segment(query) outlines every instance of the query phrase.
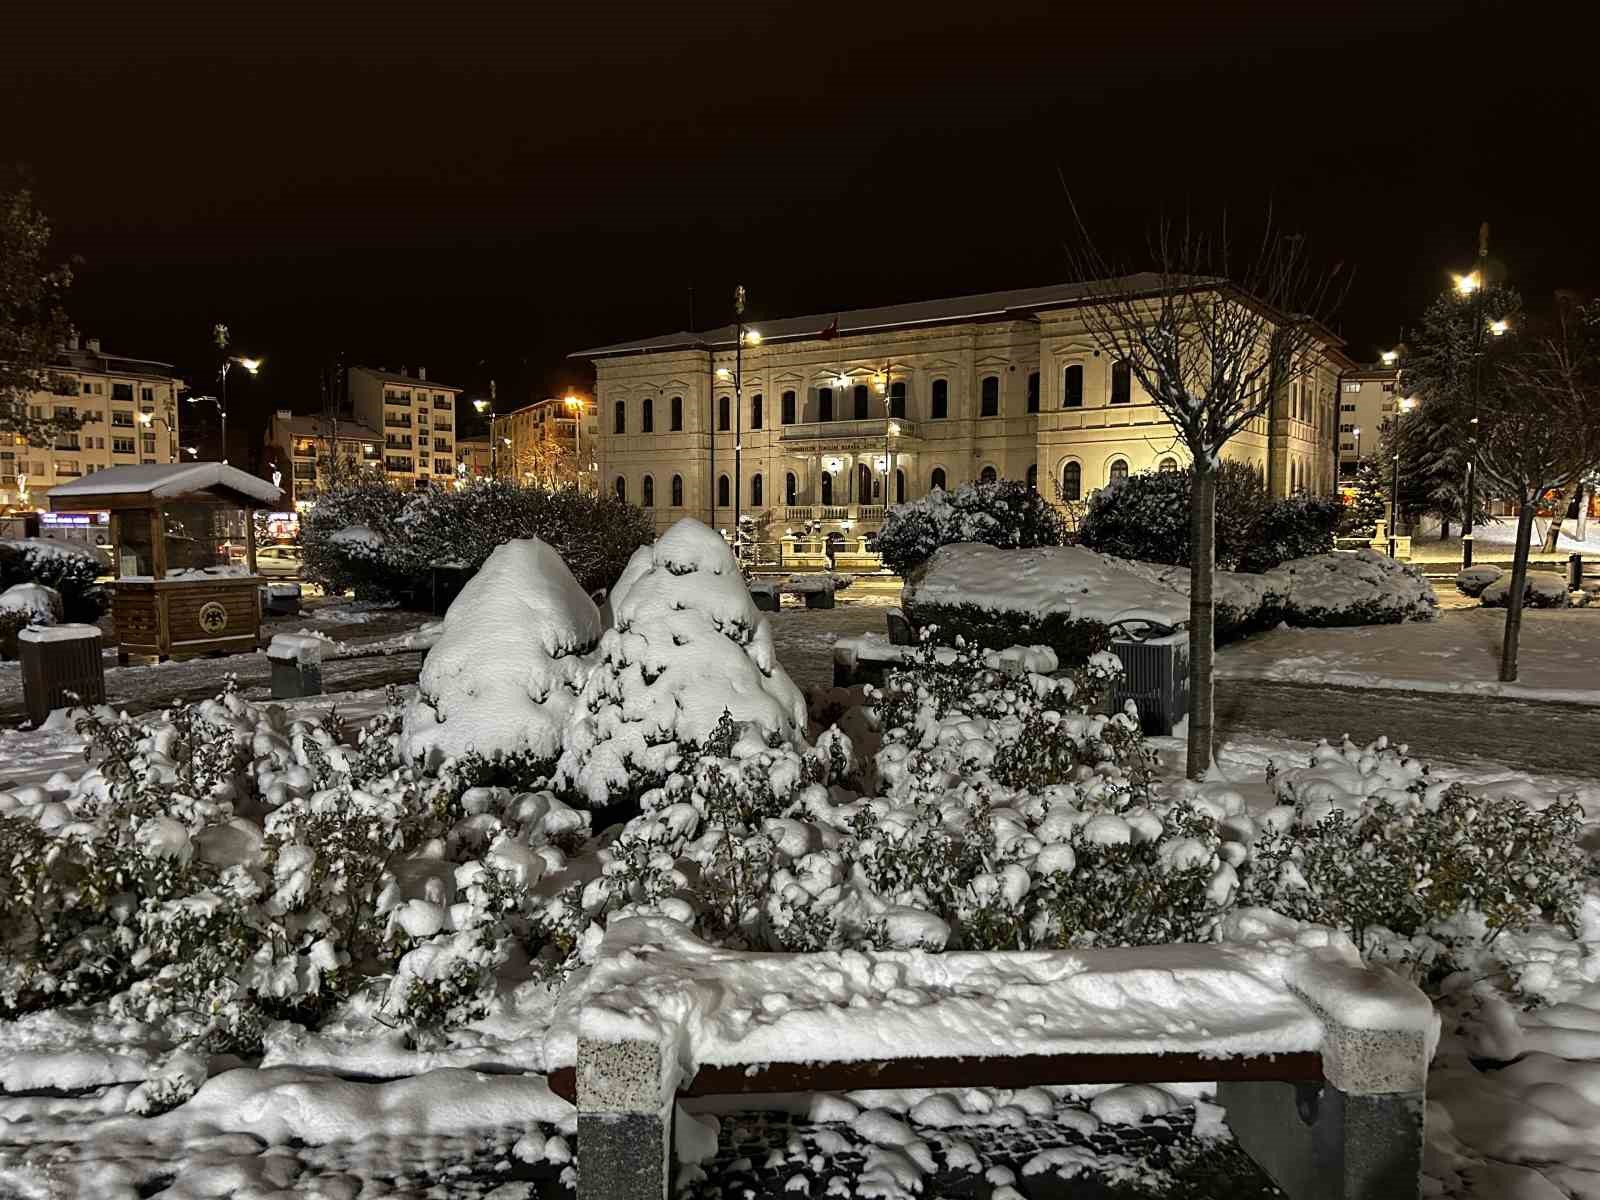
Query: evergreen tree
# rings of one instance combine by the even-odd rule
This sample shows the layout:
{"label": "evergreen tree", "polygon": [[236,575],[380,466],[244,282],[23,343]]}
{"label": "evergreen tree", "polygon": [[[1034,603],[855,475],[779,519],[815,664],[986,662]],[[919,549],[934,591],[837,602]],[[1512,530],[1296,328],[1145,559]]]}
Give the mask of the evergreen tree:
{"label": "evergreen tree", "polygon": [[20,436],[30,445],[45,447],[55,435],[80,428],[82,418],[32,417],[28,404],[31,393],[56,390],[55,359],[73,331],[62,304],[72,279],[67,265],[50,266],[45,262],[51,234],[48,220],[34,204],[32,193],[25,185],[0,179],[0,434]]}

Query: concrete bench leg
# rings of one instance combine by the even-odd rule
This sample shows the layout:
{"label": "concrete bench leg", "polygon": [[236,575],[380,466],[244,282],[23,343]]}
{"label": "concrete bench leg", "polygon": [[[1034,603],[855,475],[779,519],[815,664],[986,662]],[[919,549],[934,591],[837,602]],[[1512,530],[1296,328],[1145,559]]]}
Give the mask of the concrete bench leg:
{"label": "concrete bench leg", "polygon": [[273,699],[289,699],[323,694],[321,664],[317,662],[303,662],[270,657],[272,693]]}
{"label": "concrete bench leg", "polygon": [[579,1200],[667,1200],[670,1194],[672,1166],[672,1117],[675,1107],[675,1084],[659,1046],[643,1042],[602,1042],[579,1038],[577,1058]]}

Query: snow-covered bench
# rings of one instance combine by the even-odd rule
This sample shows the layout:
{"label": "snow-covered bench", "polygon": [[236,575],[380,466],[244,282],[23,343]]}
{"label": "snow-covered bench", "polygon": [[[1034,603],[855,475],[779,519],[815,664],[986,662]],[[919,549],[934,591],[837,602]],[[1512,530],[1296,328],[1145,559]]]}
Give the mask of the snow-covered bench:
{"label": "snow-covered bench", "polygon": [[[910,645],[892,643],[881,635],[866,634],[837,640],[833,648],[833,681],[835,687],[848,687],[865,683],[882,684],[887,670],[913,658],[916,648]],[[1053,651],[1043,646],[1017,647],[985,652],[985,662],[993,668],[1015,675],[1031,673],[1049,674],[1058,670],[1059,662]],[[934,653],[942,663],[956,662],[956,651],[949,647],[938,647]]]}
{"label": "snow-covered bench", "polygon": [[1234,1136],[1293,1200],[1411,1198],[1420,1194],[1425,1073],[1438,1037],[1438,1020],[1426,996],[1395,974],[1363,967],[1349,946],[1326,936],[1105,950],[930,954],[917,951],[770,954],[729,951],[707,945],[670,920],[642,917],[612,923],[586,981],[565,1002],[546,1049],[553,1089],[577,1104],[581,1199],[662,1200],[671,1193],[676,1098],[864,1089],[1215,1081]]}
{"label": "snow-covered bench", "polygon": [[343,643],[308,631],[296,634],[275,634],[266,651],[271,667],[272,696],[275,700],[322,694],[322,664],[328,661],[348,661],[411,652],[427,652],[440,637],[441,623],[435,622],[400,637],[353,644]]}

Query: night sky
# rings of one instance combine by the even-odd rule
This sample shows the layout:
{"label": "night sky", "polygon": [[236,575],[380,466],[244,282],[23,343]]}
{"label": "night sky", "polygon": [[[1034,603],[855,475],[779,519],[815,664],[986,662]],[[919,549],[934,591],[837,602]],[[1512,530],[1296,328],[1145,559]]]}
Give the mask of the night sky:
{"label": "night sky", "polygon": [[496,378],[502,407],[588,380],[571,349],[687,326],[727,321],[734,282],[747,285],[754,319],[1068,279],[1063,177],[1096,235],[1137,267],[1145,228],[1163,211],[1258,215],[1267,203],[1327,261],[1355,267],[1355,280],[1336,322],[1357,358],[1373,358],[1474,253],[1478,222],[1492,222],[1494,261],[1531,298],[1600,278],[1594,182],[1600,91],[1576,4],[1031,4],[615,4],[23,4],[11,6],[0,54],[0,159],[28,164],[65,254],[82,257],[71,309],[78,326],[118,352],[175,360],[197,386],[208,386],[208,328],[225,320],[240,351],[268,358],[260,380],[232,384],[238,426],[274,407],[317,408],[317,366],[335,353],[476,388]]}

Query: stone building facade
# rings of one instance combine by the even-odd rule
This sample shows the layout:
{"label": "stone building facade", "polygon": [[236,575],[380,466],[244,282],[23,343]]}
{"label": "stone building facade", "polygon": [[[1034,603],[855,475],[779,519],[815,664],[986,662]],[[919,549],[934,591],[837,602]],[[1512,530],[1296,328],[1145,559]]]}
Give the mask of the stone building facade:
{"label": "stone building facade", "polygon": [[[1055,501],[1080,501],[1122,474],[1182,466],[1188,459],[1172,428],[1128,371],[1101,353],[1084,324],[1082,288],[1064,285],[748,324],[759,333],[736,356],[735,327],[675,334],[581,351],[596,367],[596,463],[602,485],[651,511],[662,529],[687,514],[729,529],[736,505],[756,520],[762,541],[776,541],[800,529],[855,538],[875,530],[887,505],[989,477],[1026,480]],[[1334,491],[1339,372],[1347,363],[1330,334],[1324,358],[1275,398],[1271,410],[1228,444],[1226,456],[1258,465],[1273,495]],[[737,441],[740,477],[734,482]]]}

